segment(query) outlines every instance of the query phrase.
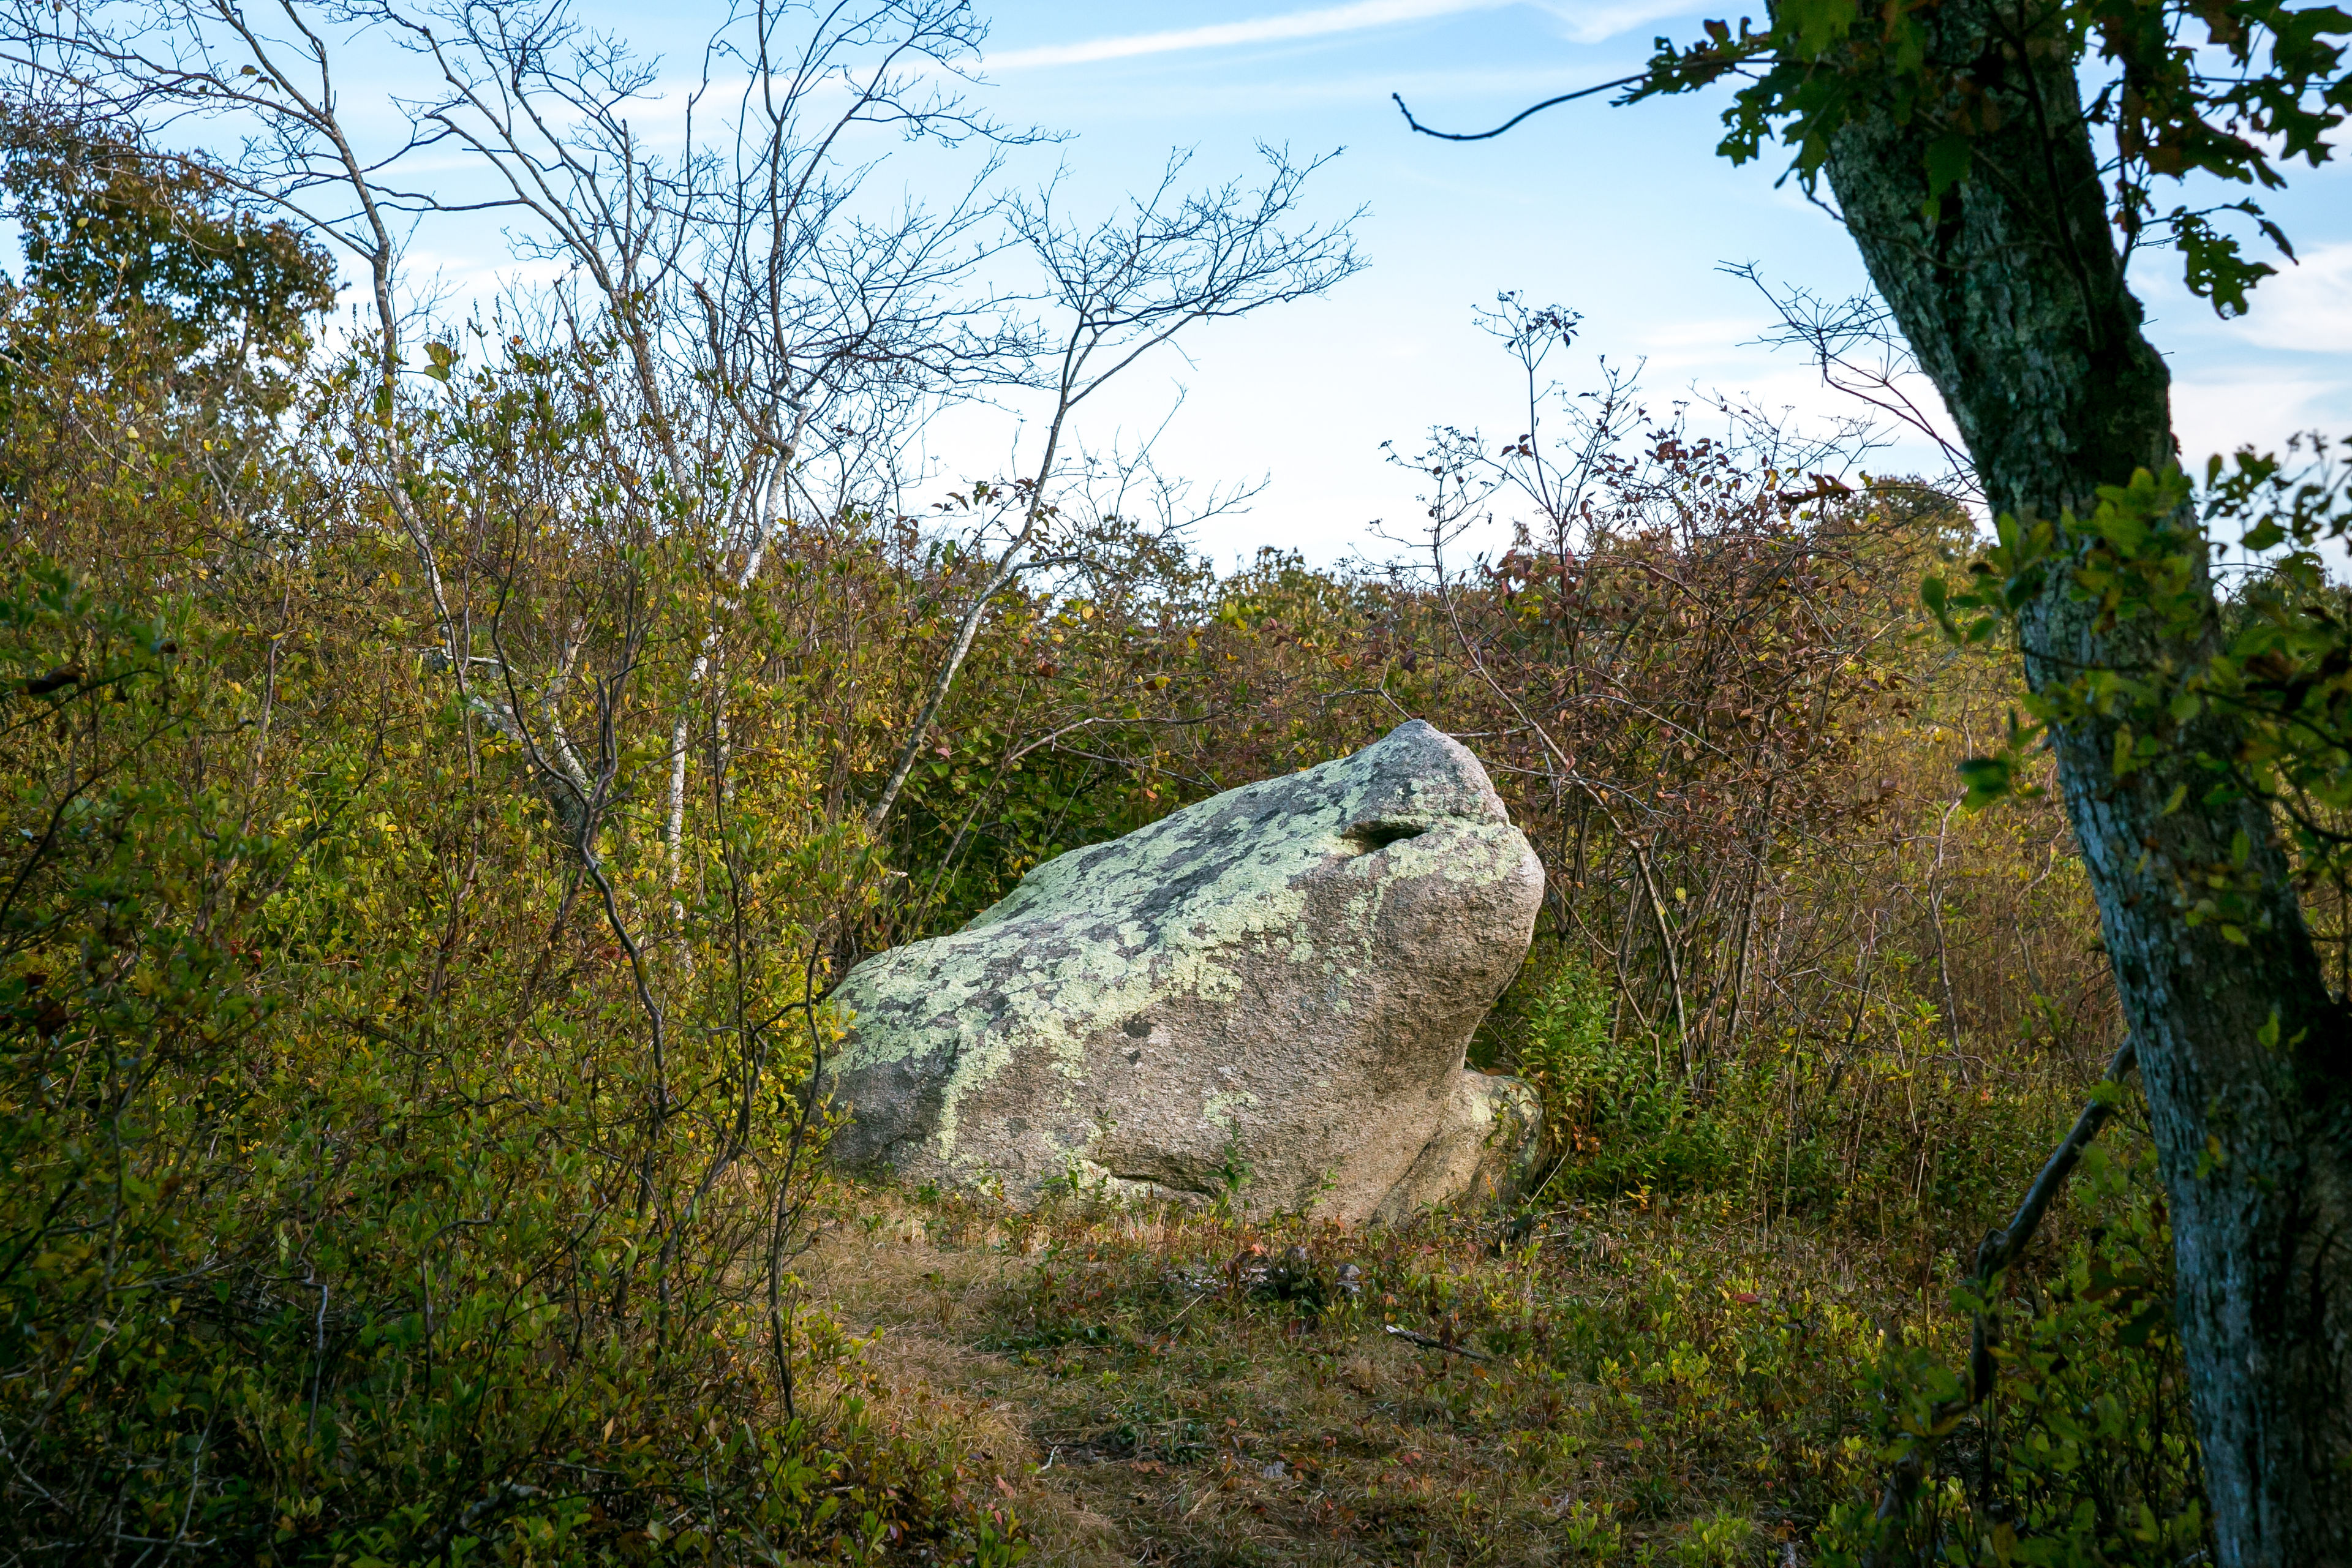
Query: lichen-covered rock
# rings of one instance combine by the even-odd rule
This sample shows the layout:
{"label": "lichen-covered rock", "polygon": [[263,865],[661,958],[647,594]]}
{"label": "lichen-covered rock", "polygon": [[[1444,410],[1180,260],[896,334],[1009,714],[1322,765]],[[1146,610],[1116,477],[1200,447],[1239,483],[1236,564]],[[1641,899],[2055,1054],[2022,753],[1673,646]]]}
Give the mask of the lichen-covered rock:
{"label": "lichen-covered rock", "polygon": [[1382,1221],[1402,1219],[1426,1205],[1462,1200],[1479,1203],[1507,1200],[1524,1192],[1541,1143],[1541,1103],[1533,1087],[1516,1078],[1486,1074],[1465,1067],[1454,1078],[1449,1106],[1429,1142],[1378,1206],[1371,1216]]}
{"label": "lichen-covered rock", "polygon": [[1468,1038],[1525,957],[1542,890],[1542,868],[1467,749],[1417,720],[1350,757],[1219,795],[1119,839],[1068,852],[1033,871],[1015,892],[954,934],[887,952],[856,967],[835,995],[855,1016],[828,1086],[854,1115],[830,1145],[836,1161],[921,1182],[995,1187],[1019,1205],[1062,1181],[1132,1195],[1239,1194],[1252,1208],[1307,1209],[1345,1220],[1397,1215],[1477,1186],[1506,1187],[1534,1138],[1534,1100],[1523,1086],[1464,1068]]}

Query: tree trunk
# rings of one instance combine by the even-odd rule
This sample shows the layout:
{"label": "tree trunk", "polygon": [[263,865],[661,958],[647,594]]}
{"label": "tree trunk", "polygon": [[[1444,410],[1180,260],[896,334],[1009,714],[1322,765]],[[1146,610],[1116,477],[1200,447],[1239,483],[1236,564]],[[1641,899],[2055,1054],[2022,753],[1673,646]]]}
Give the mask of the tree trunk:
{"label": "tree trunk", "polygon": [[[2095,889],[2113,972],[2145,1077],[2176,1237],[2179,1316],[2221,1561],[2232,1568],[2352,1566],[2352,1062],[2341,1011],[2328,992],[2266,808],[2253,803],[2208,810],[2197,804],[2210,781],[2179,760],[2196,750],[2231,752],[2225,717],[2173,748],[2169,763],[2116,778],[2112,723],[2075,724],[2053,737],[2068,811]],[[1969,178],[1928,216],[1927,147],[1942,128],[1880,108],[1849,121],[1832,139],[1826,172],[1873,277],[1959,426],[1993,508],[2024,517],[2089,516],[2097,489],[2172,460],[2167,366],[2147,342],[2113,239],[2067,40],[1998,0],[1951,0],[1925,13],[1931,59],[1984,89]],[[2161,647],[2128,625],[2103,633],[2060,572],[2021,620],[2026,674],[2033,687],[2159,653],[2195,658],[2197,647]],[[2230,862],[2239,833],[2252,842],[2256,909],[2242,946],[2186,918],[2185,885]],[[2168,798],[2188,781],[2189,805],[2167,816]],[[2276,1010],[2276,1047],[2261,1040]]]}

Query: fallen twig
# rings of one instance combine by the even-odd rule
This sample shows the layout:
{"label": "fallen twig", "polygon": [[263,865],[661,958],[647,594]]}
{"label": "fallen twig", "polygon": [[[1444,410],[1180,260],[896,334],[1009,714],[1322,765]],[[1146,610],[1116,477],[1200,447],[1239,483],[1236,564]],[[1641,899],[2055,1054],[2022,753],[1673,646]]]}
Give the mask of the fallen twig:
{"label": "fallen twig", "polygon": [[1423,1333],[1389,1323],[1385,1328],[1385,1332],[1423,1347],[1442,1351],[1482,1363],[1492,1363],[1495,1358],[1483,1352]]}
{"label": "fallen twig", "polygon": [[487,1494],[468,1506],[438,1533],[426,1553],[427,1561],[442,1557],[460,1537],[471,1531],[485,1515],[503,1505],[546,1496],[542,1489],[526,1483],[508,1481],[493,1486]]}

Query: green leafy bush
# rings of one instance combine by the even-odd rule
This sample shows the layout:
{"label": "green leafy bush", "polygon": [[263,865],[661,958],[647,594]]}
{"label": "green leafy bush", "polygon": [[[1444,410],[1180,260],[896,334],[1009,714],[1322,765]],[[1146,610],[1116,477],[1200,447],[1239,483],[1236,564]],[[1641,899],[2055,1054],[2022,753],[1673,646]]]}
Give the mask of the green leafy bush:
{"label": "green leafy bush", "polygon": [[2067,1568],[2210,1561],[2212,1550],[2180,1346],[2171,1326],[2172,1244],[2151,1144],[2143,1138],[2113,1135],[2086,1151],[2072,1203],[2083,1229],[2052,1267],[2012,1274],[1982,1302],[1964,1289],[1953,1303],[1962,1313],[1989,1310],[1996,1373],[1990,1395],[1971,1413],[1936,1425],[1931,1412],[1961,1386],[1942,1349],[1911,1342],[1895,1348],[1861,1381],[1878,1415],[1870,1447],[1884,1466],[1927,1448],[1932,1458],[1916,1502],[1882,1522],[1868,1501],[1837,1508],[1820,1539],[1830,1564],[1890,1560]]}
{"label": "green leafy bush", "polygon": [[1682,1077],[1680,1060],[1657,1036],[1619,1038],[1612,1029],[1612,1009],[1608,984],[1597,971],[1572,955],[1564,959],[1528,1008],[1515,1069],[1538,1088],[1559,1162],[1544,1182],[1545,1195],[1609,1197],[1637,1192],[1680,1193],[1708,1187],[1725,1176],[1730,1163],[1724,1127],[1717,1115],[1694,1096]]}
{"label": "green leafy bush", "polygon": [[[249,1563],[401,1563],[493,1554],[509,1562],[863,1552],[896,1543],[954,1556],[995,1529],[957,1498],[946,1457],[868,1425],[856,1397],[856,1348],[816,1321],[793,1339],[800,1371],[842,1396],[795,1419],[782,1409],[773,1342],[737,1276],[752,1273],[740,1206],[707,1202],[681,1226],[630,1178],[647,1172],[658,1191],[710,1169],[692,1122],[618,1169],[592,1142],[630,1129],[632,1014],[589,994],[589,1008],[537,1007],[538,1051],[499,1064],[481,1013],[422,1004],[436,947],[397,895],[429,795],[363,732],[307,723],[301,661],[280,660],[272,712],[257,703],[247,630],[193,597],[126,608],[23,556],[0,585],[0,665],[14,684],[0,722],[0,798],[10,847],[0,888],[0,1436],[8,1462],[0,1487],[23,1558],[131,1562],[163,1543],[185,1560]],[[690,1081],[721,1084],[724,1065],[682,1047],[670,1067]],[[291,756],[255,749],[267,725]]]}

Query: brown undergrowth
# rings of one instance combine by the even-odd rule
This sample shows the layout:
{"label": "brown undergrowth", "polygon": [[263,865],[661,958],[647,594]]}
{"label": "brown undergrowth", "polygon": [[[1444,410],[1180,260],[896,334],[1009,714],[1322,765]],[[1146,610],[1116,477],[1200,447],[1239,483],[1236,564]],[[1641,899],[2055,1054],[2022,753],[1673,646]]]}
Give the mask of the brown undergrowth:
{"label": "brown undergrowth", "polygon": [[1932,1332],[1943,1297],[1891,1289],[1885,1258],[1795,1228],[1759,1229],[1713,1205],[1577,1205],[1516,1220],[1432,1217],[1412,1226],[1349,1230],[1297,1220],[1069,1206],[1035,1217],[850,1188],[835,1230],[803,1271],[815,1300],[866,1343],[867,1413],[950,1446],[973,1489],[1003,1497],[1046,1563],[1776,1563],[1793,1559],[1832,1506],[1864,1487],[1874,1443],[1854,1377],[1887,1342]]}

